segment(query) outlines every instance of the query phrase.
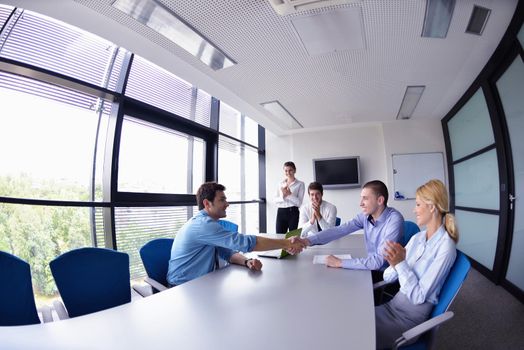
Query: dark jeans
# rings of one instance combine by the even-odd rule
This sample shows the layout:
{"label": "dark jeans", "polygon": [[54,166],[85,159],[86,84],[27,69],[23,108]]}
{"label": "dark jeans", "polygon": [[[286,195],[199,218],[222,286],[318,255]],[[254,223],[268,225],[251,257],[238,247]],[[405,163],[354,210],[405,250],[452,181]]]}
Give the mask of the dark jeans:
{"label": "dark jeans", "polygon": [[276,221],[276,233],[284,233],[297,229],[298,225],[299,217],[299,207],[290,207],[288,208],[278,208],[277,216]]}

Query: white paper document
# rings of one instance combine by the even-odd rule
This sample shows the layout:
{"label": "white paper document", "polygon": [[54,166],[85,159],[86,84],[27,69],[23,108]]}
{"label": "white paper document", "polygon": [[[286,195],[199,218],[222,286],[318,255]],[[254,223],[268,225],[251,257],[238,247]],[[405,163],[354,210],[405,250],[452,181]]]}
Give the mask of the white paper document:
{"label": "white paper document", "polygon": [[[326,258],[330,255],[315,255],[313,259],[313,264],[326,264]],[[338,254],[333,256],[343,260],[346,259],[352,259],[351,254]]]}

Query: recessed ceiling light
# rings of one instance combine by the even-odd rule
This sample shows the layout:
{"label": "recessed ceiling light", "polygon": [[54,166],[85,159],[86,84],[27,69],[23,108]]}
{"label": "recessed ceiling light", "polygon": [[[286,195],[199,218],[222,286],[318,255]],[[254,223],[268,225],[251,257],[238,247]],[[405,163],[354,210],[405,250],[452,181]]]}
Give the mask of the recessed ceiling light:
{"label": "recessed ceiling light", "polygon": [[481,35],[484,29],[491,11],[491,10],[480,6],[474,5],[468,25],[466,31],[466,33]]}
{"label": "recessed ceiling light", "polygon": [[445,38],[447,35],[455,5],[455,0],[427,0],[425,17],[423,26],[422,37]]}
{"label": "recessed ceiling light", "polygon": [[406,90],[396,119],[410,119],[418,103],[425,88],[425,86],[407,86]]}
{"label": "recessed ceiling light", "polygon": [[303,128],[303,127],[293,116],[279,101],[267,101],[269,102],[260,103],[263,107],[275,117],[277,118],[281,125],[288,129],[292,129]]}
{"label": "recessed ceiling light", "polygon": [[231,59],[195,29],[190,26],[171,11],[159,3],[153,0],[115,0],[112,5],[114,7],[164,36],[191,54],[199,59],[214,70],[217,70],[235,65],[237,63]]}

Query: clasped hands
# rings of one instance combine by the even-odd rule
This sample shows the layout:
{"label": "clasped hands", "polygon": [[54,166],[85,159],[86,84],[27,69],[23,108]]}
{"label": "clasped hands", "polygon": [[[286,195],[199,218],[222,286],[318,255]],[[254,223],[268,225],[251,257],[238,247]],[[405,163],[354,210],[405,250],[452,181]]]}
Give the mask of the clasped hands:
{"label": "clasped hands", "polygon": [[297,237],[295,236],[287,239],[290,241],[290,247],[285,250],[290,254],[295,255],[299,253],[308,246],[310,245],[310,243],[308,239]]}
{"label": "clasped hands", "polygon": [[316,203],[311,203],[312,209],[310,223],[314,225],[317,220],[319,223],[322,218],[322,216],[320,212],[320,205],[319,205]]}
{"label": "clasped hands", "polygon": [[406,255],[406,251],[404,247],[398,243],[396,242],[390,241],[386,241],[386,245],[384,249],[384,257],[390,265],[394,267],[397,264],[405,260]]}
{"label": "clasped hands", "polygon": [[286,186],[281,188],[282,194],[284,198],[288,196],[292,193],[288,186]]}

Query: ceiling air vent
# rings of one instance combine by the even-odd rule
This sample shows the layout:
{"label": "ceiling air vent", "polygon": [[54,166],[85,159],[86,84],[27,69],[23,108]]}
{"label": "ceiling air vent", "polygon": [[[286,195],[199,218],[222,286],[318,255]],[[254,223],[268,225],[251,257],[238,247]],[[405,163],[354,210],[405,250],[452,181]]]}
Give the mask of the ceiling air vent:
{"label": "ceiling air vent", "polygon": [[281,16],[292,14],[299,12],[304,11],[331,6],[338,5],[360,2],[359,0],[268,0],[278,15],[283,15]]}
{"label": "ceiling air vent", "polygon": [[466,33],[481,35],[484,29],[491,10],[486,8],[474,5],[472,13],[466,30]]}

